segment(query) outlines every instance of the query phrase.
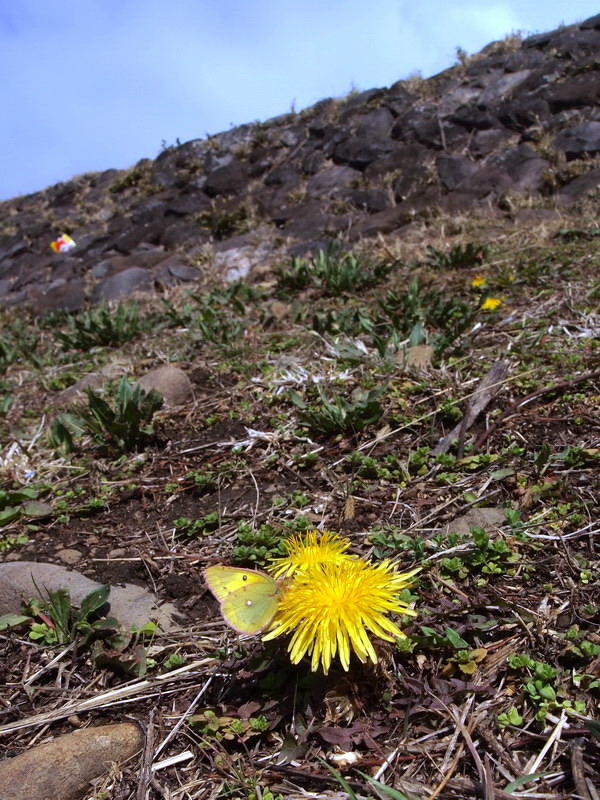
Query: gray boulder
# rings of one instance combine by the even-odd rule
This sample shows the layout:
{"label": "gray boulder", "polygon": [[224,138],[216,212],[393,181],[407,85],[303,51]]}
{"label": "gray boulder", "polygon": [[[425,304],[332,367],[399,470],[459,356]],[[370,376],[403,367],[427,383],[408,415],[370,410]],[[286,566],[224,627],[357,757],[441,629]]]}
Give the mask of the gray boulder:
{"label": "gray boulder", "polygon": [[[39,562],[18,561],[16,562],[0,563],[0,616],[19,612],[22,599],[39,596],[39,592],[55,591],[64,588],[69,590],[71,601],[75,606],[79,606],[86,595],[101,585],[78,572],[59,565]],[[159,604],[158,599],[145,588],[132,584],[112,587],[109,598],[110,612],[126,629],[133,623],[140,626],[151,620],[156,622],[165,632],[178,627],[173,616],[178,610],[170,603]]]}
{"label": "gray boulder", "polygon": [[151,292],[153,289],[153,283],[149,271],[140,267],[131,267],[104,279],[98,284],[94,288],[91,299],[94,304],[103,300],[108,301],[121,299],[129,296],[137,292]]}
{"label": "gray boulder", "polygon": [[555,138],[553,143],[555,148],[560,151],[564,152],[568,160],[596,154],[600,152],[600,121],[590,121],[583,124],[567,128],[560,132]]}

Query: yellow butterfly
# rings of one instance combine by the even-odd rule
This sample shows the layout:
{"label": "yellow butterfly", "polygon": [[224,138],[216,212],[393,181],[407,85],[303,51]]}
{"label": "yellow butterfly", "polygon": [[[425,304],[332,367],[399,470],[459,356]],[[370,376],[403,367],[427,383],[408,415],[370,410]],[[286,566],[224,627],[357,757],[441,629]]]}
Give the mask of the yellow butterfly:
{"label": "yellow butterfly", "polygon": [[209,567],[203,572],[210,590],[219,602],[222,616],[229,625],[240,633],[255,634],[265,629],[276,614],[281,596],[281,588],[277,581],[266,574],[255,570],[217,565]]}

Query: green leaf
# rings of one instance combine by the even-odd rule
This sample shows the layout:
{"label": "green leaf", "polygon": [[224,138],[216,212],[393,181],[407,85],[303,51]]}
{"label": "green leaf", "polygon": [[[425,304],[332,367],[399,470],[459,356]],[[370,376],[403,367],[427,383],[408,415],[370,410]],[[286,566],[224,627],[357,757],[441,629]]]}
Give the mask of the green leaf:
{"label": "green leaf", "polygon": [[86,595],[82,600],[79,612],[77,616],[77,620],[86,620],[89,615],[96,611],[106,603],[111,590],[110,584],[104,584]]}
{"label": "green leaf", "polygon": [[36,500],[28,500],[22,504],[23,515],[37,517],[43,517],[51,515],[53,511],[52,507],[48,504],[44,502]]}
{"label": "green leaf", "polygon": [[409,347],[413,347],[418,346],[424,343],[426,338],[425,331],[423,324],[421,320],[416,322],[411,331],[409,339]]}
{"label": "green leaf", "polygon": [[74,448],[73,436],[68,428],[61,419],[60,417],[56,417],[53,421],[50,427],[49,436],[48,436],[51,446],[57,449],[62,449],[68,453],[72,452]]}
{"label": "green leaf", "polygon": [[37,497],[37,491],[30,487],[26,487],[16,491],[9,493],[9,498],[12,503],[15,504],[34,499]]}
{"label": "green leaf", "polygon": [[498,481],[515,474],[515,470],[512,468],[501,468],[490,473],[490,479],[494,481]]}
{"label": "green leaf", "polygon": [[115,419],[115,413],[110,407],[107,402],[103,399],[91,389],[87,389],[89,411],[102,427],[109,428]]}
{"label": "green leaf", "polygon": [[339,772],[322,759],[317,757],[320,762],[331,772],[338,781],[344,790],[352,800],[358,800],[357,796],[351,787]]}
{"label": "green leaf", "polygon": [[0,527],[7,525],[22,516],[22,509],[21,505],[16,507],[9,507],[0,512]]}
{"label": "green leaf", "polygon": [[487,547],[489,543],[489,537],[485,530],[478,526],[474,526],[471,530],[471,534],[474,542],[477,547],[483,549]]}
{"label": "green leaf", "polygon": [[415,800],[410,798],[402,792],[386,785],[379,781],[363,773],[359,770],[356,770],[361,776],[382,793],[393,800]]}
{"label": "green leaf", "polygon": [[508,793],[512,793],[516,789],[532,781],[537,780],[552,773],[546,770],[545,772],[534,773],[523,776],[511,782],[505,787],[504,791]]}
{"label": "green leaf", "polygon": [[439,633],[432,628],[428,626],[423,626],[423,624],[420,628],[423,635],[427,637],[432,639],[437,642],[442,638]]}
{"label": "green leaf", "polygon": [[498,721],[501,726],[508,726],[506,725],[518,726],[522,725],[523,721],[523,717],[515,706],[512,706],[507,713],[503,713],[498,715]]}
{"label": "green leaf", "polygon": [[538,687],[539,694],[543,699],[548,700],[553,702],[556,701],[556,695],[555,691],[553,687],[549,685],[543,685]]}
{"label": "green leaf", "polygon": [[584,723],[592,735],[600,741],[600,721],[594,720],[585,720],[585,723]]}
{"label": "green leaf", "polygon": [[307,409],[307,404],[299,393],[293,390],[289,390],[289,397],[292,403],[301,409]]}
{"label": "green leaf", "polygon": [[59,589],[55,591],[48,591],[48,600],[47,605],[49,613],[56,627],[57,636],[60,643],[68,641],[69,635],[70,619],[71,607],[70,594],[67,589]]}
{"label": "green leaf", "polygon": [[469,649],[470,645],[453,629],[449,627],[445,629],[445,635],[447,639],[454,648],[458,650],[463,649]]}
{"label": "green leaf", "polygon": [[328,411],[333,414],[344,413],[344,411],[341,407],[338,400],[337,407],[332,404],[327,397],[321,385],[317,387],[318,389],[318,393],[321,400],[323,404]]}
{"label": "green leaf", "polygon": [[23,624],[25,622],[30,622],[32,618],[30,616],[26,616],[12,613],[0,616],[0,630],[5,630],[6,628],[13,627]]}

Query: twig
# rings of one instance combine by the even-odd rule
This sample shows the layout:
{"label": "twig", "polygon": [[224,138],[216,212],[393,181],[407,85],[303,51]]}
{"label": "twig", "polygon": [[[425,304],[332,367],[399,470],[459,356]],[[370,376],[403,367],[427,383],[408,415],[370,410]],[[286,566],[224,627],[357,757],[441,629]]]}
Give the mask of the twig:
{"label": "twig", "polygon": [[194,758],[194,753],[190,749],[178,754],[162,760],[152,765],[152,771],[153,773],[165,768],[187,761]]}
{"label": "twig", "polygon": [[217,663],[219,659],[211,658],[205,658],[193,662],[169,673],[150,679],[143,680],[112,690],[103,693],[94,697],[68,702],[60,708],[33,716],[4,725],[0,727],[0,734],[9,733],[19,729],[42,725],[86,711],[107,706],[112,706],[119,702],[130,702],[136,699],[140,699],[144,692],[150,690],[161,691],[161,687],[179,679],[186,673],[203,666]]}
{"label": "twig", "polygon": [[600,369],[578,377],[547,386],[533,392],[514,403],[502,413],[492,425],[478,437],[471,450],[471,454],[475,454],[481,447],[489,437],[502,423],[505,419],[513,414],[523,405],[541,395],[551,392],[569,389],[580,383],[598,378],[600,378]]}
{"label": "twig", "polygon": [[23,686],[25,688],[32,684],[37,679],[50,670],[69,652],[74,649],[76,643],[73,642],[64,649],[39,670],[27,679]]}
{"label": "twig", "polygon": [[[508,793],[499,789],[495,789],[495,800],[519,800],[519,798],[526,800],[549,800],[556,797],[556,794],[540,793]],[[483,792],[483,787],[479,784],[468,781],[464,779],[457,778],[452,780],[448,783],[448,787],[453,790],[460,792],[460,797],[466,794],[481,797]],[[431,800],[431,798],[426,799]]]}
{"label": "twig", "polygon": [[166,745],[174,736],[187,719],[211,683],[213,676],[210,676],[204,685],[197,694],[170,732],[158,747],[154,755],[155,759],[162,751]]}
{"label": "twig", "polygon": [[485,779],[483,788],[484,794],[484,800],[495,800],[496,795],[493,783],[493,778],[490,763],[490,756],[486,753],[484,757],[484,777]]}
{"label": "twig", "polygon": [[442,146],[444,152],[447,152],[447,146],[444,128],[443,129],[443,124],[442,120],[440,116],[438,116],[438,122],[440,133],[440,138]]}
{"label": "twig", "polygon": [[531,774],[537,772],[544,757],[555,741],[559,740],[562,729],[567,721],[567,718],[564,709],[561,710],[561,715],[552,733],[537,757],[533,761],[528,763],[525,768],[525,774]]}
{"label": "twig", "polygon": [[147,800],[148,788],[150,784],[154,742],[155,735],[154,720],[157,709],[153,708],[150,713],[148,722],[145,726],[145,744],[136,796],[136,800]]}
{"label": "twig", "polygon": [[[477,769],[480,781],[484,789],[484,800],[494,800],[493,795],[493,785],[491,789],[492,794],[490,796],[490,788],[487,781],[486,771],[468,730],[463,723],[457,709],[452,706],[450,712],[455,721],[457,728],[460,732],[472,756]],[[471,730],[475,727],[475,721],[471,720],[470,726]]]}
{"label": "twig", "polygon": [[446,452],[450,447],[453,441],[458,437],[458,448],[457,457],[461,459],[464,451],[464,441],[466,432],[473,424],[479,415],[489,404],[501,388],[508,372],[508,367],[505,361],[500,361],[495,362],[480,382],[468,401],[463,418],[453,430],[440,440],[431,453],[435,455]]}
{"label": "twig", "polygon": [[571,755],[570,759],[572,775],[576,790],[577,795],[580,800],[592,800],[590,793],[588,791],[585,778],[582,745],[584,741],[581,737],[572,741],[571,746]]}
{"label": "twig", "polygon": [[[455,746],[459,733],[458,727],[456,727],[442,764],[441,771],[446,773],[442,780],[428,798],[428,800],[434,800],[443,790],[446,785],[450,780],[458,764],[464,750],[464,742],[461,742],[458,747],[452,763],[446,768],[446,761],[449,754]],[[468,698],[462,715],[461,722],[465,719],[475,699],[474,693]],[[470,725],[475,726],[475,721],[472,717]],[[453,717],[448,708],[444,706],[451,717]],[[434,697],[433,692],[428,692]]]}
{"label": "twig", "polygon": [[428,800],[434,800],[442,792],[446,785],[450,780],[456,768],[464,750],[464,743],[461,742],[458,747],[456,754],[443,779],[433,792],[429,796]]}
{"label": "twig", "polygon": [[[316,773],[286,765],[275,765],[271,766],[267,765],[261,766],[261,771],[277,775],[278,774],[283,776],[288,775],[292,778],[300,778],[305,781],[312,781],[323,784],[327,784],[336,783],[339,788],[338,779],[329,773],[323,774]],[[358,782],[351,779],[345,779],[349,786],[359,791],[363,790],[364,786]]]}

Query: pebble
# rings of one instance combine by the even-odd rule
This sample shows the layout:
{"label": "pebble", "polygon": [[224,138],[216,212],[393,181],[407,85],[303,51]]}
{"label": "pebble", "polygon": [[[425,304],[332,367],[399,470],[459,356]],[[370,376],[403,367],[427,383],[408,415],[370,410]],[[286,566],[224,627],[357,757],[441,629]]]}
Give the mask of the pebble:
{"label": "pebble", "polygon": [[79,563],[83,557],[82,553],[78,550],[73,548],[64,548],[55,552],[55,556],[64,563],[68,565],[73,565]]}

